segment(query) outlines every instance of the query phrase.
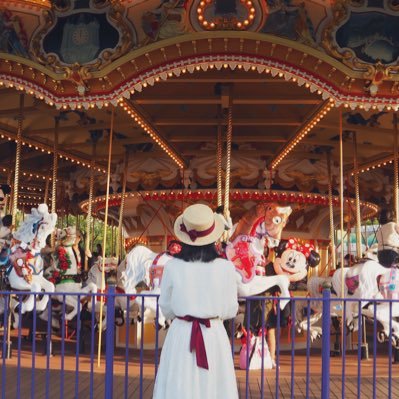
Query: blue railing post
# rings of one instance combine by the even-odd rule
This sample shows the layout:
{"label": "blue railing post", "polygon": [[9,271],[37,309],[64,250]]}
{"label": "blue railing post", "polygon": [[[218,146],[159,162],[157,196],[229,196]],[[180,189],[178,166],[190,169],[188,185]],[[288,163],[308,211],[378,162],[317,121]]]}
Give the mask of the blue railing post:
{"label": "blue railing post", "polygon": [[115,286],[110,283],[108,287],[107,304],[107,311],[106,318],[107,322],[106,335],[106,359],[105,382],[105,399],[113,399],[113,373],[114,351],[115,322]]}
{"label": "blue railing post", "polygon": [[331,302],[330,295],[330,290],[324,288],[323,293],[323,299],[322,322],[322,372],[321,395],[321,399],[329,399],[330,395],[330,389],[329,385],[330,379],[330,325],[331,321],[330,312],[330,306]]}

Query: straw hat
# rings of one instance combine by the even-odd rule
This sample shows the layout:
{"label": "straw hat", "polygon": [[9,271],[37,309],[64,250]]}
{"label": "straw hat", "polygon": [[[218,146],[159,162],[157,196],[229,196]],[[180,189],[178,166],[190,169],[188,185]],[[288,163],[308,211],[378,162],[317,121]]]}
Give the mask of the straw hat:
{"label": "straw hat", "polygon": [[223,220],[220,216],[212,211],[210,207],[202,204],[195,204],[186,208],[183,213],[176,220],[174,226],[174,232],[176,237],[183,243],[194,246],[202,246],[215,242],[220,238],[224,231],[225,227]]}

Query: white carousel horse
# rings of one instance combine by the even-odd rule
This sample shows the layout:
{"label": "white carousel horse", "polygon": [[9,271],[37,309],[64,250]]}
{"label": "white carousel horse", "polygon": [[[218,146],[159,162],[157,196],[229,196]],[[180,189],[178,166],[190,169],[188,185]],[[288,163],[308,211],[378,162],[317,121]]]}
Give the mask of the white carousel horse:
{"label": "white carousel horse", "polygon": [[77,315],[79,303],[78,298],[82,299],[86,296],[83,294],[97,293],[97,286],[94,282],[89,282],[83,287],[81,279],[81,258],[78,245],[80,240],[80,236],[77,232],[75,226],[69,226],[63,230],[59,238],[60,244],[56,249],[52,259],[52,266],[46,271],[49,276],[49,280],[55,284],[55,292],[60,292],[78,294],[83,295],[57,295],[53,297],[58,301],[64,302],[69,311],[65,315],[66,320],[71,320]]}
{"label": "white carousel horse", "polygon": [[[130,297],[129,310],[127,306],[128,302],[127,295],[115,296],[115,309],[120,309],[122,313],[121,317],[123,321],[116,321],[117,326],[123,324],[124,318],[127,313],[129,313],[129,320],[134,321],[138,319],[140,309],[135,300],[135,297],[130,295],[136,293],[126,292],[118,277],[117,279],[116,294],[128,294]],[[100,255],[89,271],[87,282],[89,284],[94,284],[99,288],[97,292],[101,292],[102,282],[102,265],[103,261]],[[104,271],[105,275],[109,274],[110,272],[117,271],[118,265],[118,259],[114,257],[105,258],[104,267]],[[104,300],[103,313],[103,329],[106,329],[106,320],[107,304]],[[95,306],[95,311],[97,315],[100,313],[100,305],[99,298]],[[109,290],[105,284],[102,291],[105,293]],[[91,309],[93,303],[89,302],[89,312]]]}
{"label": "white carousel horse", "polygon": [[[55,227],[57,219],[57,214],[48,212],[48,208],[46,204],[40,204],[37,209],[32,207],[31,214],[26,216],[18,229],[13,235],[13,244],[11,248],[10,262],[7,270],[8,280],[12,290],[39,292],[43,291],[51,293],[55,291],[54,284],[43,277],[43,261],[40,254],[41,249],[45,247],[48,235],[52,233]],[[32,311],[34,307],[34,296],[29,295],[27,299],[22,302],[21,313]],[[43,295],[43,297],[36,302],[36,311],[42,311],[46,308],[49,299],[48,295]]]}
{"label": "white carousel horse", "polygon": [[[137,292],[135,287],[141,282],[143,282],[151,289],[139,291],[141,295],[159,295],[160,291],[163,269],[167,261],[171,259],[171,255],[166,252],[158,254],[143,246],[140,245],[133,248],[128,254],[126,258],[118,267],[118,280],[122,288],[126,293],[133,294]],[[158,305],[157,302],[157,297],[148,296],[144,297],[139,296],[135,301],[140,311],[143,305],[145,310],[144,317],[144,322],[155,319]],[[164,327],[167,327],[167,321],[163,315],[161,309],[158,309],[158,324]]]}
{"label": "white carousel horse", "polygon": [[[395,301],[391,305],[387,302],[378,302],[379,299],[399,299],[399,272],[397,263],[390,265],[390,261],[384,263],[384,257],[388,251],[388,260],[391,252],[394,259],[399,249],[399,226],[391,222],[385,225],[377,232],[378,248],[378,257],[384,265],[373,260],[365,259],[360,263],[353,266],[336,270],[330,278],[315,277],[310,279],[308,283],[308,289],[313,286],[323,286],[330,285],[337,298],[350,298],[356,301],[345,301],[346,325],[352,329],[357,329],[357,319],[359,315],[359,300],[362,314],[372,319],[374,318],[374,305],[366,306],[376,302],[376,319],[382,324],[383,329],[379,334],[379,339],[382,340],[390,335],[390,323],[392,328],[392,336],[394,341],[399,341],[399,323],[395,320],[399,315],[399,302]],[[337,303],[332,302],[331,313],[342,317],[344,311],[337,312]],[[312,292],[312,296],[317,296],[317,289]],[[344,281],[344,291],[342,291],[342,281]],[[392,312],[388,311],[392,305]],[[319,289],[319,297],[322,291]]]}

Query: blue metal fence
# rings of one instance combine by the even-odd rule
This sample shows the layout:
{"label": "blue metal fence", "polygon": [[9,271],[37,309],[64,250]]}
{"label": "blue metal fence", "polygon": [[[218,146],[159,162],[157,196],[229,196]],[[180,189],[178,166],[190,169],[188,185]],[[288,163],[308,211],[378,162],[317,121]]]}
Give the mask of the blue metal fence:
{"label": "blue metal fence", "polygon": [[[392,323],[399,301],[387,300],[373,300],[367,301],[348,298],[344,299],[330,298],[330,291],[324,290],[322,298],[290,298],[288,317],[280,308],[281,298],[249,297],[241,299],[245,306],[245,316],[225,323],[231,339],[232,353],[236,366],[241,398],[308,398],[315,397],[326,399],[332,397],[396,398],[399,391],[399,367],[392,363],[398,359],[397,338],[393,332]],[[34,310],[29,313],[22,314],[22,301],[27,293],[2,292],[3,312],[0,316],[1,368],[1,399],[29,397],[34,398],[151,398],[160,355],[158,323],[154,323],[155,336],[152,350],[144,350],[144,321],[133,326],[129,311],[125,313],[125,323],[116,330],[115,321],[115,301],[120,296],[129,310],[136,301],[142,318],[145,310],[145,299],[156,295],[138,295],[134,298],[116,292],[111,285],[107,294],[37,293],[35,297]],[[103,333],[101,352],[101,367],[97,366],[98,336],[99,321],[94,311],[88,312],[85,307],[95,309],[95,301],[102,296],[106,306],[106,329]],[[268,352],[267,341],[263,338],[271,327],[268,315],[271,310],[274,319],[276,342],[275,368],[269,370],[265,364]],[[379,305],[389,303],[389,329],[383,342],[384,335],[377,319]],[[307,328],[299,335],[296,328],[309,326],[318,312],[322,312],[319,322],[322,333],[321,339],[314,341],[311,329]],[[74,320],[67,322],[64,317],[67,310],[66,300],[68,296],[76,297],[79,312]],[[349,308],[360,317],[355,318],[358,328],[353,333],[342,319],[346,320],[346,313]],[[140,328],[140,345],[134,349],[129,348],[132,328]],[[44,312],[37,312],[36,301],[42,295],[49,295],[49,304]],[[246,367],[239,371],[239,350],[241,345],[246,345],[245,359]],[[253,370],[250,366],[256,350],[260,350],[260,370]],[[124,331],[125,345],[121,348],[115,345],[116,331]],[[374,317],[365,318],[361,316],[366,306]],[[367,345],[372,346],[371,357],[368,361]],[[341,313],[337,316],[331,309],[341,308]],[[61,297],[63,301],[55,309],[56,301]],[[245,337],[237,342],[237,336],[246,333]],[[253,316],[256,308],[258,312],[256,322]],[[350,339],[357,340],[356,349]],[[159,315],[157,307],[156,320]]]}

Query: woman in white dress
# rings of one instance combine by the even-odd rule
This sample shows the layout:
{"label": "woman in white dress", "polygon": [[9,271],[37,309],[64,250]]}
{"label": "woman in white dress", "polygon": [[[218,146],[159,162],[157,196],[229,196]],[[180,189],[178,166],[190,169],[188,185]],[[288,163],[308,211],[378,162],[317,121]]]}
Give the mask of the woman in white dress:
{"label": "woman in white dress", "polygon": [[206,205],[197,204],[188,207],[177,219],[174,226],[175,235],[181,241],[182,249],[165,267],[161,287],[159,303],[163,313],[167,319],[173,319],[164,344],[154,390],[153,399],[237,399],[238,395],[234,366],[229,340],[222,320],[235,317],[238,309],[236,272],[232,263],[219,257],[214,245],[223,233],[225,225],[223,219]]}

